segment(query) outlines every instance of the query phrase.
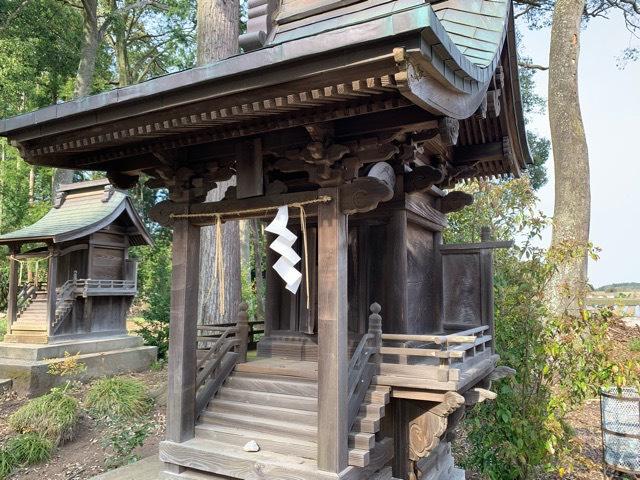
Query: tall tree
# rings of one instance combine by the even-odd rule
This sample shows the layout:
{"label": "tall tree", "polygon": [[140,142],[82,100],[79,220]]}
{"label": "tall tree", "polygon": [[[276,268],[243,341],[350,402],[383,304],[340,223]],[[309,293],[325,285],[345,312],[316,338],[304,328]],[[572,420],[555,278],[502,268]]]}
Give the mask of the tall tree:
{"label": "tall tree", "polygon": [[[547,290],[548,305],[552,314],[576,313],[586,296],[590,217],[591,212],[589,159],[585,133],[580,108],[578,85],[578,68],[580,52],[580,35],[583,21],[598,17],[606,18],[613,13],[621,13],[628,30],[636,34],[640,28],[640,0],[515,0],[521,7],[515,17],[523,17],[532,27],[551,25],[551,39],[548,70],[549,74],[548,99],[549,117],[555,172],[555,199],[551,251],[562,258]],[[537,65],[527,65],[531,68],[547,69]]]}
{"label": "tall tree", "polygon": [[590,216],[591,208],[589,158],[585,132],[581,113],[578,86],[578,72],[581,26],[585,4],[585,0],[557,0],[553,12],[549,58],[548,108],[555,172],[555,199],[551,248],[572,255],[565,255],[551,281],[548,300],[552,313],[561,314],[566,310],[576,311],[586,294],[587,276],[587,252],[589,240]]}
{"label": "tall tree", "polygon": [[[222,257],[224,264],[224,279],[215,279],[214,271],[215,245],[215,227],[202,228],[201,241],[200,310],[202,314],[202,321],[206,323],[228,323],[237,321],[237,312],[241,297],[241,273],[239,225],[237,221],[228,221],[222,227]],[[240,6],[238,0],[198,0],[197,13],[197,65],[209,64],[238,53],[239,20]],[[235,178],[225,182],[219,182],[216,188],[207,194],[207,201],[217,201],[222,199],[228,187],[235,184]],[[224,280],[224,310],[220,304],[217,289]]]}

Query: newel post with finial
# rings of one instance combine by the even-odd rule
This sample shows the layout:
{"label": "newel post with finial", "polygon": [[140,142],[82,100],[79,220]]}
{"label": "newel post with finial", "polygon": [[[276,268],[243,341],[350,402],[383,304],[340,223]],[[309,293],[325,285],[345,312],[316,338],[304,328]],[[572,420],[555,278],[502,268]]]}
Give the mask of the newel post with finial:
{"label": "newel post with finial", "polygon": [[381,361],[381,357],[380,353],[382,345],[382,317],[380,316],[381,306],[375,302],[371,304],[370,309],[368,332],[371,336],[371,343],[374,353],[371,357],[371,361],[379,364]]}
{"label": "newel post with finial", "polygon": [[247,302],[242,302],[239,306],[237,329],[237,337],[239,341],[238,355],[239,353],[238,363],[242,363],[246,362],[249,337],[248,308]]}

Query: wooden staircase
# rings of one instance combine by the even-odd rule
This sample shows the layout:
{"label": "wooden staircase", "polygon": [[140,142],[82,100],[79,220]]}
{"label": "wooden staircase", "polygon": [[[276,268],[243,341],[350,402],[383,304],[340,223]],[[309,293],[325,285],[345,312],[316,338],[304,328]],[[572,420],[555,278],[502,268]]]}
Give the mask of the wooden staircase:
{"label": "wooden staircase", "polygon": [[[196,439],[215,441],[240,449],[251,440],[255,441],[262,451],[293,456],[312,461],[317,460],[317,364],[313,362],[290,361],[279,359],[264,359],[238,365],[201,415],[196,427]],[[349,466],[366,467],[370,464],[371,452],[376,445],[376,436],[389,399],[390,387],[371,386],[365,397],[353,428],[349,435]]]}
{"label": "wooden staircase", "polygon": [[18,313],[16,321],[12,325],[10,334],[5,335],[4,341],[10,343],[28,343],[45,344],[48,342],[47,325],[47,292],[44,290],[39,290],[22,311]]}

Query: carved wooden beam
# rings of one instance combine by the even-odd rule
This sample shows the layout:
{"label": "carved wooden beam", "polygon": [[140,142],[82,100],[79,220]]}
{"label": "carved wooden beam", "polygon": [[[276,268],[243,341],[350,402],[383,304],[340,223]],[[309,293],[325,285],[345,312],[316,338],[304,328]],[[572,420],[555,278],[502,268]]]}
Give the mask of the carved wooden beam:
{"label": "carved wooden beam", "polygon": [[473,196],[465,192],[459,191],[454,191],[449,193],[441,199],[440,207],[440,211],[445,214],[461,210],[463,207],[473,204]]}

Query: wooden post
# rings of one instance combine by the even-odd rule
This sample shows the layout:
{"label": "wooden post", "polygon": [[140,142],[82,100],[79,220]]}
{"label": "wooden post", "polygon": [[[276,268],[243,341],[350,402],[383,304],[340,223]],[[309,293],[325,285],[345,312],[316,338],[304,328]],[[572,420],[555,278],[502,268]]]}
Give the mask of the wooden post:
{"label": "wooden post", "polygon": [[382,318],[380,315],[381,307],[378,303],[374,302],[370,307],[371,314],[369,316],[368,334],[373,335],[372,346],[375,350],[375,354],[371,356],[371,361],[378,364],[381,363],[381,357],[380,353],[382,345]]}
{"label": "wooden post", "polygon": [[200,228],[191,225],[188,219],[179,219],[174,222],[172,258],[173,267],[172,274],[169,351],[168,372],[168,395],[166,436],[167,440],[180,443],[193,438],[195,433],[195,386],[197,362],[196,356],[198,307],[200,239]]}
{"label": "wooden post", "polygon": [[347,295],[347,216],[340,211],[339,188],[321,189],[320,194],[331,196],[333,201],[318,205],[318,400],[318,469],[339,474],[347,466],[348,454],[347,432],[348,416],[348,365],[349,361],[347,345],[348,326]]}
{"label": "wooden post", "polygon": [[57,249],[53,246],[49,246],[49,264],[47,280],[47,336],[52,335],[51,328],[55,321],[56,317],[57,295],[57,277],[58,255]]}
{"label": "wooden post", "polygon": [[237,363],[242,363],[246,362],[249,337],[248,310],[248,306],[246,302],[242,302],[239,307],[237,327],[238,331],[237,334],[240,344],[238,350],[238,358]]}
{"label": "wooden post", "polygon": [[[9,284],[7,304],[7,332],[12,333],[12,324],[17,320],[17,312],[18,278],[18,261],[11,259],[10,261],[9,280]],[[19,248],[13,247],[10,251],[11,256],[17,255],[19,251]]]}

